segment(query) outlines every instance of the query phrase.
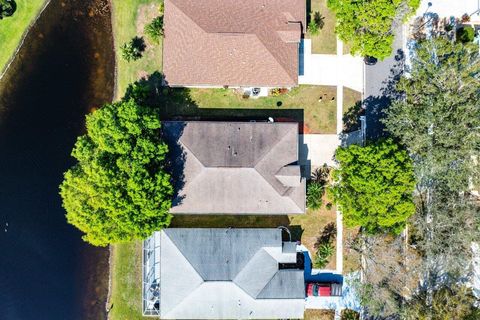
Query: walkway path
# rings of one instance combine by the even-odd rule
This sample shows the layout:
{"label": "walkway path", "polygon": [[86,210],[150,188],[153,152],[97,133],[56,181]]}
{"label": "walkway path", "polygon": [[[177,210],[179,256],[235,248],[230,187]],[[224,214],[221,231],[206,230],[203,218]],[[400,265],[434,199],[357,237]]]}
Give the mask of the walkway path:
{"label": "walkway path", "polygon": [[332,86],[336,86],[336,102],[337,106],[336,115],[337,120],[336,127],[336,134],[308,134],[300,136],[300,164],[304,166],[307,170],[307,175],[311,170],[326,164],[330,166],[335,166],[333,158],[336,149],[341,143],[338,135],[343,132],[343,95],[344,87],[348,87],[358,91],[363,92],[364,78],[364,64],[361,58],[343,54],[343,42],[337,39],[337,50],[336,54],[311,54],[311,39],[303,39],[303,59],[304,63],[303,74],[299,76],[299,83],[303,84]]}

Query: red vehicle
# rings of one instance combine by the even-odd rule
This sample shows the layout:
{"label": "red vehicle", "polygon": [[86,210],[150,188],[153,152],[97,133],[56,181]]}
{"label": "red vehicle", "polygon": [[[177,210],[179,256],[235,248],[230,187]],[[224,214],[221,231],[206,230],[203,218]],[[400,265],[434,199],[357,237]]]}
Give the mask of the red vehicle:
{"label": "red vehicle", "polygon": [[307,283],[307,287],[306,290],[307,296],[325,296],[323,297],[332,296],[341,296],[342,292],[342,288],[341,284],[335,283]]}

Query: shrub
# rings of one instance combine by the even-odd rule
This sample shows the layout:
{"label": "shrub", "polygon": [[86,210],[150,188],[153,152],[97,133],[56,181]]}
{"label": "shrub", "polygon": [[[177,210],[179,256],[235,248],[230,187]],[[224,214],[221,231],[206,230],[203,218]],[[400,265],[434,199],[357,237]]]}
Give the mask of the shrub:
{"label": "shrub", "polygon": [[457,41],[459,41],[463,43],[473,42],[475,35],[475,30],[470,26],[465,26],[458,29],[456,35],[457,33]]}
{"label": "shrub", "polygon": [[322,197],[325,191],[325,186],[320,183],[313,180],[311,180],[307,185],[307,207],[314,210],[319,209],[322,205]]}
{"label": "shrub", "polygon": [[159,43],[161,38],[164,34],[163,25],[163,16],[157,16],[159,17],[154,18],[150,23],[145,26],[145,33],[149,39],[153,42],[158,44]]}
{"label": "shrub", "polygon": [[135,37],[121,47],[121,52],[122,58],[128,62],[133,61],[131,60],[136,61],[142,57],[142,53],[145,49],[145,44],[143,38]]}
{"label": "shrub", "polygon": [[360,317],[359,313],[353,310],[349,309],[343,309],[341,315],[341,320],[359,320],[360,318]]}
{"label": "shrub", "polygon": [[0,20],[5,17],[9,17],[13,15],[16,10],[16,4],[14,0],[0,0]]}
{"label": "shrub", "polygon": [[312,175],[312,180],[313,180],[325,186],[327,183],[329,179],[330,175],[330,167],[328,167],[325,163],[324,165],[320,167],[315,169]]}
{"label": "shrub", "polygon": [[307,28],[311,35],[317,35],[324,25],[324,17],[322,17],[320,13],[318,11],[314,13],[309,22]]}
{"label": "shrub", "polygon": [[334,249],[331,243],[328,242],[321,245],[319,247],[316,253],[316,255],[314,261],[314,267],[317,268],[321,269],[325,267],[328,263],[331,256],[333,255]]}
{"label": "shrub", "polygon": [[274,88],[270,90],[270,95],[276,97],[274,96],[279,96],[287,93],[288,91],[288,89],[286,88]]}
{"label": "shrub", "polygon": [[326,164],[319,168],[318,168],[313,172],[312,177],[307,186],[307,206],[314,210],[319,209],[322,205],[322,198],[325,192],[325,188],[329,179],[330,175],[330,168]]}

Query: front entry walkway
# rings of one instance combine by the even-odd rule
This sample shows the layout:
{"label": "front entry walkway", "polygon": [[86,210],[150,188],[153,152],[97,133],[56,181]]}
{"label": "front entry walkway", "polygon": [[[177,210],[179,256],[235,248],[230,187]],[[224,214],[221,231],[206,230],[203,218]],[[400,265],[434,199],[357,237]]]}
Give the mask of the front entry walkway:
{"label": "front entry walkway", "polygon": [[335,151],[340,145],[340,137],[336,134],[304,134],[299,136],[299,163],[305,170],[306,177],[310,177],[311,173],[314,169],[323,166],[325,163],[329,166],[335,166],[334,157]]}

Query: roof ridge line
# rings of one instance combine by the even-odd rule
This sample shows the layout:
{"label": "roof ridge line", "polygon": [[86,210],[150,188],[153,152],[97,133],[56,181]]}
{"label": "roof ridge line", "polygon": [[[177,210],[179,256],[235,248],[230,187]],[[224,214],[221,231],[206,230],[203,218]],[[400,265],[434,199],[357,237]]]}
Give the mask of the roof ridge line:
{"label": "roof ridge line", "polygon": [[[264,290],[267,285],[273,278],[276,274],[277,274],[278,270],[274,273],[270,279],[266,282],[264,286],[255,297],[253,297],[245,290],[240,286],[239,286],[235,280],[240,273],[248,266],[252,259],[250,259],[248,263],[245,264],[241,270],[239,270],[239,271],[231,281],[233,283],[244,292],[249,296],[253,298],[253,299],[257,299],[257,296]],[[261,247],[252,257],[252,258],[262,250],[266,253],[274,260],[278,262],[266,249],[265,251],[265,247]]]}
{"label": "roof ridge line", "polygon": [[174,0],[170,0],[169,3],[179,10],[181,13],[191,21],[200,29],[205,33],[208,34],[208,32],[203,28],[193,19],[185,12],[179,7],[180,6],[175,5]]}
{"label": "roof ridge line", "polygon": [[191,261],[187,258],[177,245],[173,239],[165,232],[165,234],[172,243],[177,249],[180,254],[181,252],[181,254],[189,264],[196,272],[201,279],[202,279],[202,283],[205,283],[206,281],[202,276],[199,271],[195,268]]}
{"label": "roof ridge line", "polygon": [[287,135],[288,134],[288,130],[285,130],[285,131],[281,137],[279,138],[275,144],[276,145],[271,146],[271,148],[270,148],[258,159],[256,163],[254,163],[252,167],[256,169],[257,165],[264,160],[267,155],[271,153],[274,148],[274,146],[278,145]]}
{"label": "roof ridge line", "polygon": [[[296,83],[298,82],[297,80],[292,78],[289,73],[286,69],[284,65],[279,60],[265,44],[263,40],[259,36],[257,32],[253,33],[262,45],[276,62],[281,68],[285,73],[286,75],[292,82]],[[276,34],[278,31],[279,30],[275,30],[276,38],[277,36],[278,38],[278,34]],[[284,41],[280,39],[280,41],[281,41],[283,42]]]}
{"label": "roof ridge line", "polygon": [[[195,291],[202,286],[205,282],[205,280],[191,262],[183,253],[177,245],[164,229],[163,233],[165,236],[177,250],[181,255],[188,263],[193,270],[195,271],[198,276],[202,281],[203,282],[199,283],[195,290],[190,291],[190,293],[186,296],[170,310],[167,313],[167,314],[163,316],[165,317],[170,313],[173,311],[187,298]],[[161,306],[162,303],[160,299],[160,313],[162,309]]]}

